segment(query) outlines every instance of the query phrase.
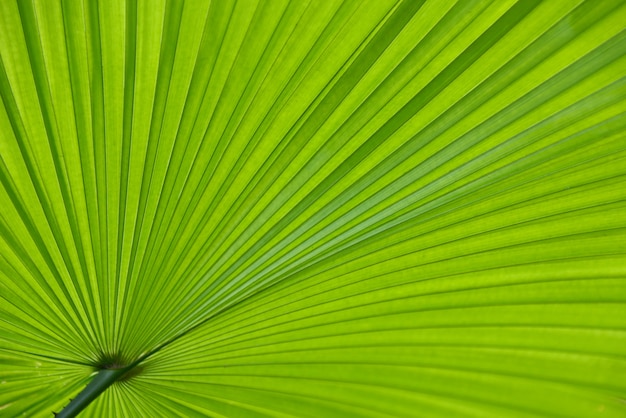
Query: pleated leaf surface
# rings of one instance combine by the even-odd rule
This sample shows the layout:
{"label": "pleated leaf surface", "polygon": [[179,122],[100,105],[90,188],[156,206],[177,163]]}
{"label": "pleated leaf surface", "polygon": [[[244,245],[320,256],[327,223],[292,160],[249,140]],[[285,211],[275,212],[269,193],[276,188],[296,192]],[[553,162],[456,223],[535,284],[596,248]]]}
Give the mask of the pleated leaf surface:
{"label": "pleated leaf surface", "polygon": [[518,0],[336,0],[2,0],[0,10],[0,417],[51,417],[81,391],[100,367],[144,359],[131,374],[108,389],[80,415],[84,417],[561,417],[626,417],[626,3],[620,0],[554,1]]}

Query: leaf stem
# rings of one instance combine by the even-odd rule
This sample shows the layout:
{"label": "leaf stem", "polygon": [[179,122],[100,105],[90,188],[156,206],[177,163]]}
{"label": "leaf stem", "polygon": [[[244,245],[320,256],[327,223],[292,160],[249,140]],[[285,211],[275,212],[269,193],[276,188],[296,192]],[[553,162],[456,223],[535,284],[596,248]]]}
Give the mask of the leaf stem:
{"label": "leaf stem", "polygon": [[93,380],[60,412],[54,415],[58,418],[68,418],[75,417],[110,386],[122,376],[135,366],[136,362],[123,368],[111,369],[101,369]]}

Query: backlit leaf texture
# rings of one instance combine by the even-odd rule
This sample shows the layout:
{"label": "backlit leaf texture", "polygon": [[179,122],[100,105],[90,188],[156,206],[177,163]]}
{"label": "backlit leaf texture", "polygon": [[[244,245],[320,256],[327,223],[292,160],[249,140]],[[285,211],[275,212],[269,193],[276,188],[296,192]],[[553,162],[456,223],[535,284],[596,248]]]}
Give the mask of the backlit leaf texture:
{"label": "backlit leaf texture", "polygon": [[573,417],[626,417],[626,3],[621,0],[555,1],[339,0],[1,0],[0,13],[0,417],[52,417],[85,387],[98,367],[145,358],[130,374],[107,390],[80,415],[86,417]]}

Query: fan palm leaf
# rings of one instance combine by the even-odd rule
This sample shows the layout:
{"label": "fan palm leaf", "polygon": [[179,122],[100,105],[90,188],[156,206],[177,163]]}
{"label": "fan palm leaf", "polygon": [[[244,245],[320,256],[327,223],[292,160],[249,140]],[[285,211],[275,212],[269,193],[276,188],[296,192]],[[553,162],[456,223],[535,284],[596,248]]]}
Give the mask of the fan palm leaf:
{"label": "fan palm leaf", "polygon": [[5,0],[0,3],[0,416],[88,416],[144,417],[201,416],[224,417],[595,416],[618,417],[626,415],[626,6],[619,0],[558,1],[286,0],[195,1],[161,0]]}

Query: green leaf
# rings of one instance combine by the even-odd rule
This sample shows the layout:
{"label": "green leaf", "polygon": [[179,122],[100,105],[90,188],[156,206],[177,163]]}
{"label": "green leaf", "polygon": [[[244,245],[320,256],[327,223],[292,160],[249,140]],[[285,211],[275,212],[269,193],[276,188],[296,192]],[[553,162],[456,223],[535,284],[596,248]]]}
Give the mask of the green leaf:
{"label": "green leaf", "polygon": [[72,416],[99,417],[296,417],[513,416],[622,417],[626,412],[626,4],[618,0],[557,1],[311,0],[180,1],[176,0],[0,0],[0,417]]}

